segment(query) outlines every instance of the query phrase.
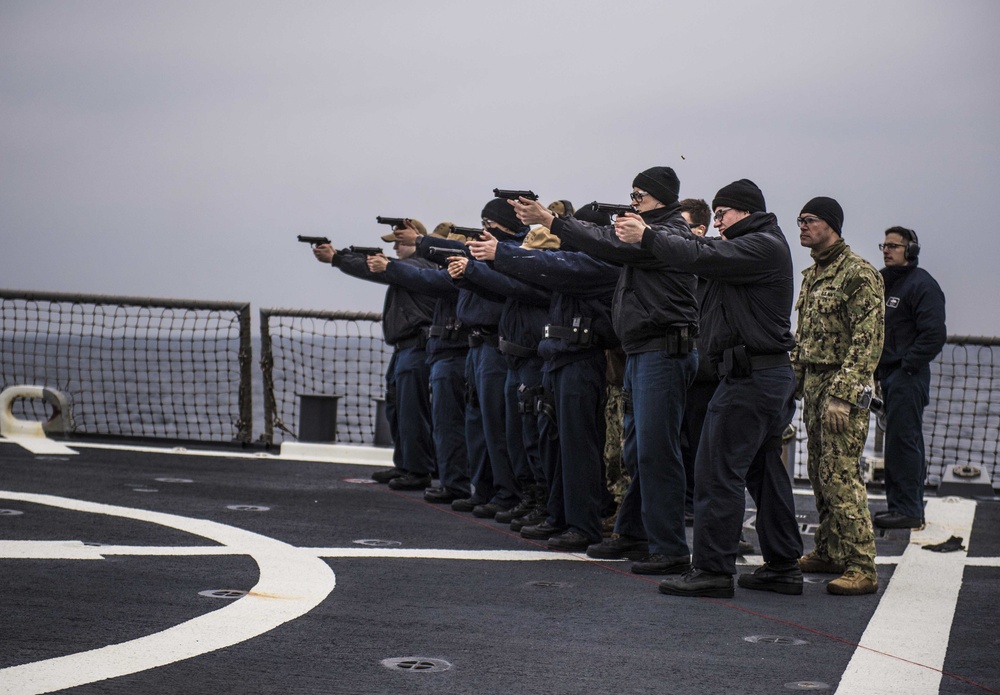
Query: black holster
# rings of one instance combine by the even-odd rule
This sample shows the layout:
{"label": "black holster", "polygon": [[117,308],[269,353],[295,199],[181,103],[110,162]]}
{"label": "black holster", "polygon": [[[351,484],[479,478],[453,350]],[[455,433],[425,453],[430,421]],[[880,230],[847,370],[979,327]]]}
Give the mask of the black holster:
{"label": "black holster", "polygon": [[535,402],[536,413],[544,416],[550,421],[551,425],[548,440],[554,440],[559,438],[557,416],[555,406],[555,402],[553,394],[543,389],[536,397]]}
{"label": "black holster", "polygon": [[543,386],[528,387],[523,383],[518,386],[518,412],[525,415],[537,415],[539,412],[537,399],[545,392]]}
{"label": "black holster", "polygon": [[747,354],[745,346],[739,345],[723,351],[722,369],[719,371],[728,377],[740,378],[750,376],[752,372],[752,368],[749,355]]}
{"label": "black holster", "polygon": [[670,327],[666,334],[666,353],[670,356],[683,356],[689,354],[695,347],[695,337],[694,333],[688,325]]}

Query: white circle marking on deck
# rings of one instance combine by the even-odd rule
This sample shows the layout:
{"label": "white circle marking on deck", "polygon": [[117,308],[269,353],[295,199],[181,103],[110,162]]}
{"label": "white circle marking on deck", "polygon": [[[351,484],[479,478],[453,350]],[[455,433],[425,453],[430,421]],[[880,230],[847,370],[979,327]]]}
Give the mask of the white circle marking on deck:
{"label": "white circle marking on deck", "polygon": [[0,498],[143,521],[187,532],[220,543],[233,553],[249,555],[259,566],[259,580],[247,595],[224,607],[159,632],[130,641],[65,656],[0,669],[0,691],[8,695],[31,695],[55,691],[147,670],[224,648],[254,638],[307,613],[324,600],[335,587],[336,579],[332,569],[315,555],[274,539],[219,523],[162,513],[46,495],[0,491]]}

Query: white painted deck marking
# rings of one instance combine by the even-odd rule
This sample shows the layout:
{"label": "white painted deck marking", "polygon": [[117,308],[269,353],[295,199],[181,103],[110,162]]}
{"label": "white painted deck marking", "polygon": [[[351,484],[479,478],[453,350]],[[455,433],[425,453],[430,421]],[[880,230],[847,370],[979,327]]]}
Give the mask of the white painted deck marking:
{"label": "white painted deck marking", "polygon": [[178,447],[168,448],[127,444],[72,442],[72,448],[47,438],[0,437],[0,444],[7,443],[19,445],[35,454],[76,454],[75,449],[97,449],[159,454],[173,454],[198,457],[299,461],[381,467],[389,467],[393,465],[391,448],[375,447],[366,445],[282,443],[279,453],[259,451],[252,452],[207,450]]}
{"label": "white painted deck marking", "polygon": [[[154,546],[86,545],[79,541],[0,541],[0,559],[39,559],[102,560],[106,556],[215,556],[248,554],[243,550],[228,546]],[[469,550],[435,549],[365,548],[348,547],[332,548],[298,548],[302,553],[318,558],[388,558],[531,562],[536,561],[594,561],[582,555],[555,551]]]}
{"label": "white painted deck marking", "polygon": [[[249,595],[221,609],[156,634],[122,644],[0,670],[0,692],[21,695],[49,692],[153,668],[245,641],[309,611],[329,594],[336,582],[332,572],[319,558],[397,558],[484,561],[568,561],[595,562],[579,554],[544,551],[495,551],[385,548],[299,548],[222,524],[159,513],[48,496],[0,491],[0,497],[141,520],[183,530],[224,544],[217,546],[89,546],[77,541],[0,541],[0,558],[67,559],[99,560],[108,555],[247,555],[258,561],[261,579]],[[879,565],[899,564],[836,691],[841,695],[868,694],[874,682],[885,695],[937,693],[965,566],[1000,567],[1000,558],[967,558],[965,552],[933,553],[922,550],[923,545],[944,541],[953,534],[969,543],[976,502],[954,498],[928,500],[929,527],[911,534],[911,543],[901,557],[878,556]],[[747,564],[761,564],[759,556],[748,556]]]}
{"label": "white painted deck marking", "polygon": [[596,562],[580,553],[570,553],[558,551],[519,551],[503,550],[489,551],[467,550],[431,549],[369,548],[302,548],[304,550],[326,558],[398,558],[460,560],[479,561],[567,561]]}
{"label": "white painted deck marking", "polygon": [[77,455],[76,451],[56,441],[43,437],[15,436],[8,435],[0,440],[16,444],[34,454],[63,455]]}
{"label": "white painted deck marking", "polygon": [[966,552],[938,553],[924,550],[921,546],[947,540],[951,535],[959,536],[968,548],[976,505],[974,501],[955,498],[932,498],[927,501],[926,515],[930,522],[924,531],[911,533],[910,540],[839,684],[836,695],[867,695],[875,690],[882,695],[935,695],[939,692],[944,662],[966,562]]}
{"label": "white painted deck marking", "polygon": [[37,494],[0,492],[0,498],[23,501],[85,512],[130,518],[170,527],[210,539],[253,558],[259,567],[259,580],[249,594],[219,609],[154,634],[126,642],[66,656],[0,669],[0,691],[6,695],[37,695],[147,670],[233,645],[260,635],[308,612],[326,598],[335,587],[335,576],[329,566],[315,556],[274,539],[211,521]]}
{"label": "white painted deck marking", "polygon": [[88,545],[80,541],[0,541],[0,559],[61,559],[84,560],[103,560],[106,555],[157,556],[186,556],[243,555],[247,552],[227,546],[134,546]]}
{"label": "white painted deck marking", "polygon": [[244,452],[240,451],[221,451],[206,449],[191,449],[181,446],[169,448],[128,444],[114,444],[87,442],[73,442],[71,448],[54,440],[43,437],[0,437],[0,444],[16,444],[35,454],[76,454],[75,449],[101,449],[113,451],[130,451],[149,454],[176,454],[186,456],[202,456],[212,458],[253,459],[275,461],[306,461],[314,463],[331,463],[388,468],[392,466],[392,449],[361,444],[316,444],[282,443],[280,453],[265,451]]}

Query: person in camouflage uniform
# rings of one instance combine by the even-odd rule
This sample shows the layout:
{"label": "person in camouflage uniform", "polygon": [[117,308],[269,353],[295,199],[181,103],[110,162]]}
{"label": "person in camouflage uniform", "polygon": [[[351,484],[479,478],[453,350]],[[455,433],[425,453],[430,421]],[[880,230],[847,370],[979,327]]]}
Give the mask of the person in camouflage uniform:
{"label": "person in camouflage uniform", "polygon": [[606,437],[603,456],[607,483],[614,502],[614,512],[603,518],[604,535],[609,536],[613,531],[618,514],[617,510],[631,482],[631,477],[628,473],[624,464],[623,450],[624,438],[624,395],[623,391],[624,353],[620,348],[606,351],[608,364],[607,375],[605,415]]}
{"label": "person in camouflage uniform", "polygon": [[803,280],[796,308],[798,315],[796,345],[791,354],[797,385],[796,397],[804,399],[803,419],[807,430],[808,475],[814,492],[820,522],[815,535],[815,550],[799,560],[802,571],[842,574],[827,585],[830,594],[857,595],[877,592],[874,533],[859,463],[869,428],[869,410],[862,396],[870,393],[884,338],[884,311],[883,280],[875,267],[852,251],[842,238],[843,210],[833,198],[817,197],[807,203],[798,218],[801,245],[810,249],[815,264],[803,271]]}

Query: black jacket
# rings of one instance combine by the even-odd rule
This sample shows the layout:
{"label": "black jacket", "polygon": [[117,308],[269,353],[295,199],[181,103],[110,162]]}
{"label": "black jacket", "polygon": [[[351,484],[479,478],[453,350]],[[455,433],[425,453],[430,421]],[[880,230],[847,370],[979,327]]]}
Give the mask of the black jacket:
{"label": "black jacket", "polygon": [[702,309],[699,345],[701,357],[707,356],[713,366],[717,365],[724,350],[743,344],[751,355],[774,354],[789,351],[794,345],[790,322],[794,291],[790,248],[772,213],[756,212],[725,230],[728,238],[702,237],[670,227],[655,226],[645,229],[641,245],[673,268],[694,273],[708,281]]}
{"label": "black jacket", "polygon": [[[599,226],[572,218],[557,218],[552,227],[553,233],[576,248],[594,257],[623,266],[615,292],[613,304],[614,328],[627,355],[665,349],[668,328],[688,327],[691,338],[698,334],[699,316],[695,275],[671,266],[637,244],[628,244],[618,240],[613,226]],[[689,233],[689,228],[679,211],[678,204],[642,213],[645,223],[677,233]]]}
{"label": "black jacket", "polygon": [[517,246],[500,244],[497,248],[494,266],[496,270],[552,291],[548,312],[548,325],[570,329],[576,319],[589,336],[583,341],[556,337],[542,338],[538,346],[539,355],[545,360],[542,371],[551,371],[600,350],[616,347],[618,342],[612,326],[611,303],[620,268],[579,252],[526,249]]}
{"label": "black jacket", "polygon": [[906,266],[881,269],[885,284],[886,307],[885,312],[885,336],[883,350],[878,369],[880,375],[899,367],[908,373],[914,374],[930,363],[941,351],[947,339],[945,320],[945,297],[939,285],[929,273],[918,266],[915,261]]}
{"label": "black jacket", "polygon": [[[707,356],[707,351],[703,352],[699,347],[699,356],[698,369],[695,379],[696,382],[718,383],[719,380],[716,372]],[[703,278],[699,277],[697,287],[697,295],[700,309],[704,306],[704,302],[708,288],[708,281]],[[697,343],[701,344],[701,338]]]}
{"label": "black jacket", "polygon": [[[457,285],[459,289],[457,305],[457,314],[463,325],[469,329],[492,335],[497,333],[497,329],[503,309],[505,297],[486,292],[474,292],[460,281]],[[454,240],[426,237],[417,240],[417,255],[423,257],[431,246],[443,247],[464,248],[464,244]],[[515,237],[508,239],[500,240],[499,246],[511,245],[515,243]],[[470,259],[469,265],[477,262]],[[520,243],[521,235],[516,242]]]}
{"label": "black jacket", "polygon": [[386,270],[386,276],[390,282],[436,298],[427,346],[428,362],[432,363],[450,355],[460,356],[468,351],[468,334],[457,319],[457,307],[458,289],[447,271],[436,266],[430,268],[395,262],[390,262]]}
{"label": "black jacket", "polygon": [[[362,254],[338,251],[330,264],[349,275],[388,286],[385,297],[382,314],[382,323],[385,342],[395,346],[398,342],[421,335],[421,330],[431,325],[435,302],[435,298],[392,283],[386,273],[373,273],[368,270],[366,256]],[[392,261],[390,265],[394,263],[408,264],[414,267],[434,267],[429,261],[412,257],[408,259]]]}
{"label": "black jacket", "polygon": [[514,344],[505,350],[504,344],[500,348],[510,369],[519,368],[531,355],[517,353],[522,350],[531,350],[537,356],[537,348],[543,336],[544,327],[548,322],[548,313],[551,297],[551,292],[508,275],[498,272],[483,262],[469,262],[464,275],[467,286],[474,292],[482,291],[495,296],[502,296],[506,298],[498,326],[498,334],[501,341]]}

